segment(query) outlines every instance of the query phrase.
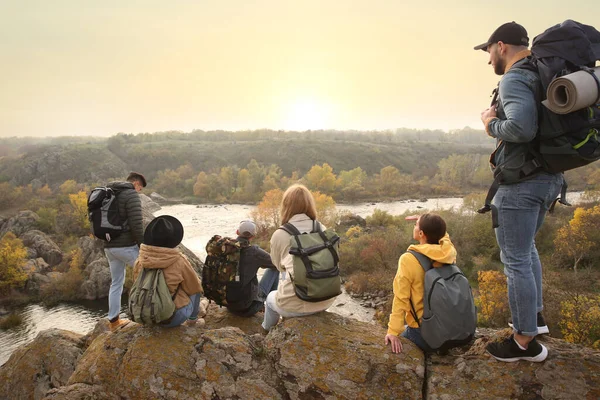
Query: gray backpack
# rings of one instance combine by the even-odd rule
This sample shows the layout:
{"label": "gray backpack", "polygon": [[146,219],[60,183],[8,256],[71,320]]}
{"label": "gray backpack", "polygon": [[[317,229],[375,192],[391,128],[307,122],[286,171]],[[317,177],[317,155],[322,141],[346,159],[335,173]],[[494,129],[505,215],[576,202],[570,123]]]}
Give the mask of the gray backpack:
{"label": "gray backpack", "polygon": [[425,271],[423,303],[423,317],[420,322],[411,299],[412,314],[421,329],[421,335],[431,350],[443,350],[467,344],[473,339],[477,322],[477,315],[470,285],[467,278],[455,264],[449,264],[433,268],[431,259],[424,255],[412,250],[407,251],[415,256]]}

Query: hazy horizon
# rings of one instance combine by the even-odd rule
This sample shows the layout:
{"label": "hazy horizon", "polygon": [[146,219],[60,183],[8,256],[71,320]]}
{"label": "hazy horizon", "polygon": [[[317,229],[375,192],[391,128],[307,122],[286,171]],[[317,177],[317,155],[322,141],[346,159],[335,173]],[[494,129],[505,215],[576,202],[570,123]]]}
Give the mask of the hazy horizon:
{"label": "hazy horizon", "polygon": [[85,3],[72,0],[1,2],[0,7],[0,43],[3,59],[0,69],[0,137],[92,136],[107,137],[120,133],[209,130],[344,130],[377,131],[401,129],[481,129],[479,114],[490,102],[490,94],[499,78],[493,72],[486,53],[472,50],[474,46],[485,41],[498,25],[514,19],[528,29],[530,40],[545,29],[569,18],[591,26],[600,19],[600,11],[582,0],[565,2],[533,0],[529,2],[505,1],[501,7],[472,0],[410,4],[380,0],[345,2],[339,0],[321,1],[259,0],[251,4],[208,1],[200,3],[178,0],[170,2],[144,1]]}

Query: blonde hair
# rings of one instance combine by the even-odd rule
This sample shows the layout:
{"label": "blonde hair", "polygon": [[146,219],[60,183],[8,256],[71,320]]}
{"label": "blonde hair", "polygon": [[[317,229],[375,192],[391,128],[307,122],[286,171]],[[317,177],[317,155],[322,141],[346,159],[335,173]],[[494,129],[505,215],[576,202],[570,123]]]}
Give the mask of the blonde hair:
{"label": "blonde hair", "polygon": [[317,220],[316,204],[313,196],[309,190],[304,185],[298,184],[294,184],[287,189],[283,195],[281,206],[281,214],[282,224],[288,223],[292,216],[305,213],[310,219]]}

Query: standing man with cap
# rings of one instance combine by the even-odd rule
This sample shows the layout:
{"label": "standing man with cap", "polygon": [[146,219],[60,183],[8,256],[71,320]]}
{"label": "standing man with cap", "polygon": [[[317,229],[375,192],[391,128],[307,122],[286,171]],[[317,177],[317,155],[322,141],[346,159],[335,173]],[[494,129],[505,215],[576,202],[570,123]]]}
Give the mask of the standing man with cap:
{"label": "standing man with cap", "polygon": [[[245,220],[240,223],[236,232],[237,236],[237,240],[240,244],[240,258],[239,262],[240,280],[240,284],[235,286],[229,286],[227,297],[236,300],[228,302],[227,307],[230,312],[239,316],[245,317],[249,317],[264,309],[264,302],[268,294],[272,291],[277,290],[279,278],[279,272],[271,261],[271,255],[257,245],[251,245],[250,242],[257,232],[257,228],[254,222],[250,220]],[[259,268],[267,268],[259,284],[257,276],[257,272]],[[236,290],[236,293],[230,293],[231,290]]]}
{"label": "standing man with cap", "polygon": [[487,135],[496,139],[497,146],[490,159],[494,173],[500,184],[492,203],[492,211],[497,214],[499,227],[494,228],[507,278],[509,302],[512,318],[513,335],[503,342],[488,344],[487,351],[499,361],[510,362],[521,360],[540,362],[546,359],[548,350],[534,338],[539,334],[549,332],[541,313],[543,308],[542,295],[542,267],[534,240],[553,201],[557,198],[563,182],[563,174],[550,174],[537,169],[526,176],[519,176],[520,167],[532,158],[529,145],[538,132],[538,110],[543,92],[538,72],[526,67],[530,53],[528,49],[529,41],[526,29],[513,21],[502,25],[493,32],[488,41],[474,48],[489,52],[489,63],[496,74],[502,76],[498,88],[498,101],[480,114]]}
{"label": "standing man with cap", "polygon": [[107,186],[113,189],[117,194],[118,209],[125,228],[123,233],[113,240],[104,243],[104,251],[109,263],[111,278],[111,285],[109,293],[109,309],[108,316],[110,329],[114,330],[128,323],[129,319],[120,319],[121,299],[125,277],[125,271],[126,265],[133,266],[139,254],[139,247],[143,242],[143,221],[141,201],[139,193],[146,184],[146,179],[141,173],[131,172],[128,176],[126,182],[119,181],[109,183]]}
{"label": "standing man with cap", "polygon": [[149,223],[144,234],[144,242],[141,246],[140,253],[133,270],[133,279],[136,280],[140,272],[144,269],[162,269],[164,278],[174,302],[176,309],[172,317],[161,327],[175,327],[183,324],[190,325],[195,325],[198,319],[200,307],[200,299],[202,292],[202,286],[197,274],[186,257],[177,248],[184,236],[184,229],[180,221],[173,216],[165,215],[156,218]]}

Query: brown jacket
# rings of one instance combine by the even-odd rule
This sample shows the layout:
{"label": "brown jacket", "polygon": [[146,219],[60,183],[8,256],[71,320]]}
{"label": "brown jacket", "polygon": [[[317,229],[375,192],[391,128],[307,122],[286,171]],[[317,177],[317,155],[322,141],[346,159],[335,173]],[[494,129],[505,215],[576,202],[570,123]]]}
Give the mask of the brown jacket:
{"label": "brown jacket", "polygon": [[190,301],[189,296],[198,293],[203,293],[201,282],[196,273],[187,259],[177,248],[168,248],[152,246],[142,244],[138,258],[135,263],[133,271],[133,279],[135,280],[143,268],[152,269],[158,268],[163,269],[163,273],[168,287],[171,294],[174,294],[179,286],[179,290],[174,300],[175,305],[177,309],[188,305]]}

